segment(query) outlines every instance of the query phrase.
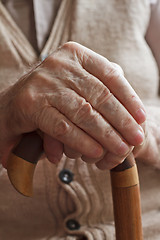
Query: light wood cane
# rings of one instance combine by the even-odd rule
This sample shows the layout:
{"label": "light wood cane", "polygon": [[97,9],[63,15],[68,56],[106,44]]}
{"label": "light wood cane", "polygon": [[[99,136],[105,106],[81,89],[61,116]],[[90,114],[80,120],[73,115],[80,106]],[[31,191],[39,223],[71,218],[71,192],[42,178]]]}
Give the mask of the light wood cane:
{"label": "light wood cane", "polygon": [[[113,200],[116,234],[116,240],[143,240],[142,231],[141,214],[140,195],[138,175],[136,166],[134,158],[132,153],[124,162],[115,168],[110,171],[111,175],[111,179]],[[8,160],[7,169],[8,175],[11,182],[17,191],[21,193],[26,196],[32,196],[33,190],[33,186],[32,186],[34,171],[38,160],[43,150],[42,145],[42,141],[39,135],[35,133],[26,134],[20,143],[15,149]]]}
{"label": "light wood cane", "polygon": [[132,153],[126,160],[121,164],[110,171],[111,177],[112,192],[113,200],[114,214],[115,222],[116,236],[116,240],[143,240],[142,224],[141,215],[140,191],[138,174],[136,164]]}

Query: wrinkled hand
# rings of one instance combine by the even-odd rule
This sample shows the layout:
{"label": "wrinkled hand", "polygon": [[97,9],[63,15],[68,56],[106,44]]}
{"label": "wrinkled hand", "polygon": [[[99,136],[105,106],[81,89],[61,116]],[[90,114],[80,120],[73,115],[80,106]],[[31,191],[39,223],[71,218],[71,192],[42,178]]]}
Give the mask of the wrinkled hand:
{"label": "wrinkled hand", "polygon": [[5,92],[1,94],[0,98],[1,128],[3,125],[3,130],[0,137],[0,156],[4,166],[9,153],[19,140],[22,133],[29,132],[39,129],[43,132],[44,150],[49,160],[53,162],[58,162],[62,156],[63,150],[70,157],[82,156],[83,160],[89,163],[95,163],[100,169],[111,168],[122,162],[127,155],[132,151],[133,147],[143,142],[144,134],[142,129],[139,124],[145,121],[145,111],[142,103],[132,88],[119,69],[120,69],[103,57],[77,43],[71,42],[65,44],[47,58],[35,69],[20,79],[15,85],[11,87]]}

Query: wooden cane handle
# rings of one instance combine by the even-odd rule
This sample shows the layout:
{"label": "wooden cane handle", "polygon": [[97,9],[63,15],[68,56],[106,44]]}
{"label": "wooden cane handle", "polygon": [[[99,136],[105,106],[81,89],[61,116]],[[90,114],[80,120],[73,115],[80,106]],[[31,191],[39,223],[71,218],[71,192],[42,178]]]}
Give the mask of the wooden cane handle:
{"label": "wooden cane handle", "polygon": [[143,240],[142,226],[141,213],[140,194],[139,181],[137,169],[133,154],[130,154],[126,160],[121,164],[115,168],[110,171],[111,175],[112,192],[113,200],[114,214],[115,222],[116,236],[116,240]]}
{"label": "wooden cane handle", "polygon": [[32,196],[33,190],[33,186],[32,188],[34,172],[37,163],[43,151],[43,143],[41,137],[35,132],[31,132],[33,133],[24,134],[21,141],[18,145],[10,155],[8,160],[7,163],[7,172],[10,180],[15,189],[22,194],[26,196]]}

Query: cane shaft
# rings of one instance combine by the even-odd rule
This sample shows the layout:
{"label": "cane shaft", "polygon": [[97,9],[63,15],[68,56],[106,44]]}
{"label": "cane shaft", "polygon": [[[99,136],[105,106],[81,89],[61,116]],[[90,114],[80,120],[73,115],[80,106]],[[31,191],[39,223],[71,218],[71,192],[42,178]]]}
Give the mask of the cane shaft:
{"label": "cane shaft", "polygon": [[112,190],[113,200],[114,214],[115,222],[116,236],[116,240],[143,240],[142,226],[141,215],[140,192],[138,176],[137,168],[134,162],[129,160],[124,160],[127,162],[117,168],[116,168],[111,171],[111,176]]}

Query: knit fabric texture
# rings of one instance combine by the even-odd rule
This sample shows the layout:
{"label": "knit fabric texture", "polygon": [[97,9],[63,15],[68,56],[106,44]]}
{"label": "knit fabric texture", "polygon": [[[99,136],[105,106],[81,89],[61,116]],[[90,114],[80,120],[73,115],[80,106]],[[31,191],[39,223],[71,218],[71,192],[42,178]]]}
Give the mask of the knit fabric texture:
{"label": "knit fabric texture", "polygon": [[[145,101],[150,101],[156,99],[159,79],[157,66],[151,51],[146,42],[144,37],[147,29],[150,15],[150,8],[148,0],[92,0],[88,1],[84,0],[63,0],[58,12],[49,38],[39,57],[29,42],[15,23],[0,1],[0,52],[2,57],[0,59],[0,72],[1,90],[12,84],[26,71],[33,65],[56,49],[60,45],[69,40],[75,41],[88,47],[112,61],[118,63],[123,69],[126,77],[137,93]],[[88,165],[80,159],[70,159],[64,156],[58,165],[54,165],[45,160],[39,162],[36,171],[34,181],[34,198],[25,198],[15,191],[9,182],[6,171],[1,171],[0,180],[0,239],[7,240],[36,240],[81,240],[85,239],[92,240],[114,240],[115,236],[110,178],[109,171],[101,171],[97,169],[95,165]],[[160,239],[160,192],[159,186],[160,180],[160,172],[155,168],[149,167],[142,163],[138,163],[141,188],[142,211],[144,234],[144,239],[149,240],[156,240]],[[59,174],[69,170],[73,178],[71,182],[67,183],[63,182]],[[73,228],[68,227],[69,222]]]}

